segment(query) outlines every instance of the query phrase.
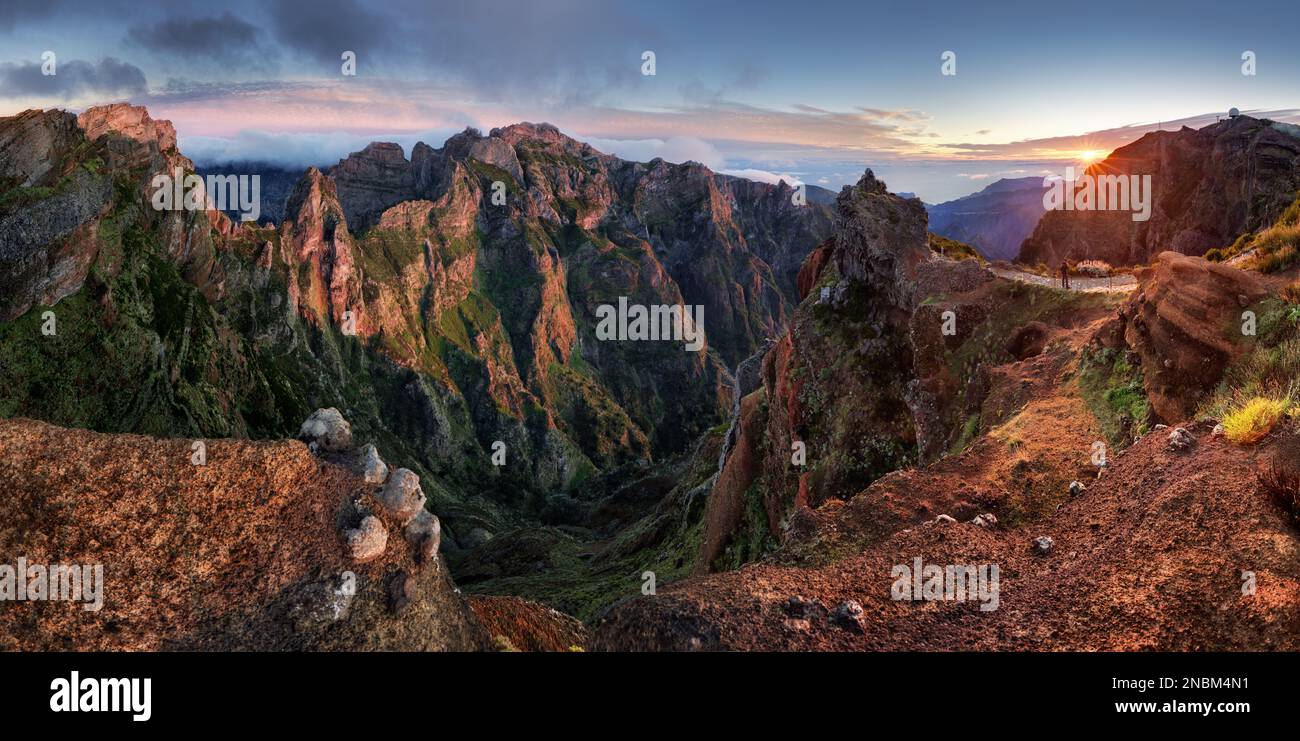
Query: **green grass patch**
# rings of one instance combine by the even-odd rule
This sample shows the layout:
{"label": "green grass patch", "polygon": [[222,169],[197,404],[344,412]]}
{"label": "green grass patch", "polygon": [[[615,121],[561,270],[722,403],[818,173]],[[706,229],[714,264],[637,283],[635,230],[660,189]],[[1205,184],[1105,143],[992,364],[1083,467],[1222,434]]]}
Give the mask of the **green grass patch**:
{"label": "green grass patch", "polygon": [[1143,376],[1140,366],[1129,362],[1124,352],[1111,349],[1085,351],[1080,361],[1079,386],[1083,398],[1099,424],[1106,439],[1115,450],[1123,449],[1148,431],[1151,420],[1151,409],[1143,387]]}

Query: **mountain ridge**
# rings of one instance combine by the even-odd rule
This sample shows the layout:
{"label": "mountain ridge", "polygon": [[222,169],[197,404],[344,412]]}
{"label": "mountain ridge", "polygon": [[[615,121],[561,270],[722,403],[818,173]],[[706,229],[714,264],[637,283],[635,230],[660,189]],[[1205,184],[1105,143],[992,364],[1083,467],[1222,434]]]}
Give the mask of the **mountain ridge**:
{"label": "mountain ridge", "polygon": [[[233,222],[225,213],[152,209],[152,177],[195,168],[176,148],[174,129],[137,107],[114,105],[73,114],[40,110],[1,120],[0,220],[29,219],[51,203],[76,219],[52,231],[6,230],[0,254],[8,284],[0,342],[13,349],[40,326],[36,305],[49,306],[78,343],[50,342],[12,355],[25,360],[0,369],[13,382],[0,401],[5,417],[19,414],[98,430],[193,436],[286,436],[315,407],[338,406],[391,457],[427,476],[432,505],[447,517],[449,547],[471,530],[497,531],[568,496],[592,474],[626,461],[678,454],[726,415],[730,405],[728,358],[746,354],[785,322],[801,258],[819,241],[824,209],[793,204],[790,189],[716,175],[702,166],[626,163],[541,125],[506,126],[494,137],[465,132],[439,150],[417,145],[418,178],[430,188],[372,212],[356,168],[342,162],[327,173],[311,167],[293,184],[280,224]],[[696,354],[662,343],[603,343],[594,334],[595,307],[622,297],[648,304],[705,306],[707,348]],[[42,391],[49,384],[66,382],[73,371],[142,392],[57,402]],[[160,351],[108,352],[108,362],[96,364],[82,354],[127,342]],[[371,158],[410,162],[382,145],[370,146]],[[489,462],[498,443],[509,451],[505,468]],[[495,182],[507,183],[506,204],[491,201]],[[348,211],[373,222],[353,231]]]}
{"label": "mountain ridge", "polygon": [[1196,256],[1230,245],[1241,235],[1272,224],[1300,193],[1300,141],[1294,127],[1241,114],[1198,129],[1149,132],[1133,142],[1113,151],[1106,159],[1087,168],[1086,173],[1150,176],[1152,208],[1149,221],[1134,221],[1129,210],[1053,211],[1046,214],[1022,246],[1017,261],[1029,264],[1041,262],[1053,267],[1062,261],[1101,260],[1116,266],[1145,265],[1165,250]]}

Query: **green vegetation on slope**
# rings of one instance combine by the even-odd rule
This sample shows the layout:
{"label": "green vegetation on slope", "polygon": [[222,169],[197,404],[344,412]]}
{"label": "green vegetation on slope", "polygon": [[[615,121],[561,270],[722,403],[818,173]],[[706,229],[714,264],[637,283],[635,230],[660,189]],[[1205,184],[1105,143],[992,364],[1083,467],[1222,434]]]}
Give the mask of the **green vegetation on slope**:
{"label": "green vegetation on slope", "polygon": [[1085,350],[1080,360],[1079,385],[1082,396],[1096,419],[1112,449],[1121,450],[1142,436],[1149,429],[1151,418],[1150,406],[1144,390],[1141,366],[1129,361],[1124,351],[1108,349]]}
{"label": "green vegetation on slope", "polygon": [[1244,267],[1266,273],[1279,272],[1295,264],[1300,257],[1300,193],[1296,199],[1283,213],[1273,225],[1259,231],[1242,234],[1232,245],[1226,248],[1215,248],[1206,252],[1205,258],[1213,262],[1222,262],[1252,250],[1256,251],[1247,261]]}

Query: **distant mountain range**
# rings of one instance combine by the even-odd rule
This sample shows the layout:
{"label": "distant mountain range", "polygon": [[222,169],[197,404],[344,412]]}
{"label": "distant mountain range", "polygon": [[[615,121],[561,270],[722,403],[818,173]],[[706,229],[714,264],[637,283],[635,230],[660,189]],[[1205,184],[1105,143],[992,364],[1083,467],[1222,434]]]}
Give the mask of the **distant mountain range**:
{"label": "distant mountain range", "polygon": [[[221,162],[195,162],[195,171],[199,176],[220,175],[227,176],[256,175],[260,176],[260,207],[257,222],[278,224],[284,219],[286,202],[306,168],[297,168],[256,160]],[[229,207],[225,211],[226,215],[236,222],[240,220],[239,208]]]}
{"label": "distant mountain range", "polygon": [[927,205],[931,232],[972,245],[986,258],[992,260],[1014,260],[1022,243],[1031,234],[1044,212],[1042,203],[1043,177],[1025,177],[998,180],[978,192],[937,205]]}

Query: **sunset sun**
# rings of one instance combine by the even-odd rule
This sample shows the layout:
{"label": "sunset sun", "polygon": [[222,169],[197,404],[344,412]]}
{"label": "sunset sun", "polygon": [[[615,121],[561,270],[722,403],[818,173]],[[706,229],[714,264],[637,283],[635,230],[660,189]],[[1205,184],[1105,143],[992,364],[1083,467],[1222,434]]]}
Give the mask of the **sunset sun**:
{"label": "sunset sun", "polygon": [[1082,163],[1089,164],[1093,163],[1102,159],[1106,156],[1106,152],[1099,150],[1085,150],[1078,153],[1078,158]]}

